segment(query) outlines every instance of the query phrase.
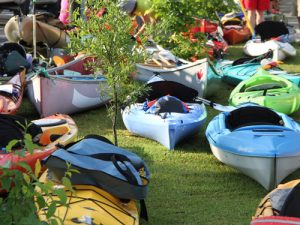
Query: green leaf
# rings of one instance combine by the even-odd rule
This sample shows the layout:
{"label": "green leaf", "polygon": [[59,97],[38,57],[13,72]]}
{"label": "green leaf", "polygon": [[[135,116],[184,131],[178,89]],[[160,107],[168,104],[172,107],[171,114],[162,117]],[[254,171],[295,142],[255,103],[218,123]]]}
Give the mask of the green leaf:
{"label": "green leaf", "polygon": [[23,177],[26,183],[29,184],[31,183],[31,180],[29,175],[25,173],[23,173]]}
{"label": "green leaf", "polygon": [[7,191],[9,191],[11,187],[11,178],[7,177],[1,179],[2,188]]}
{"label": "green leaf", "polygon": [[35,164],[35,173],[34,173],[36,177],[38,177],[41,171],[41,164],[39,159],[38,159]]}
{"label": "green leaf", "polygon": [[60,188],[61,189],[55,189],[54,194],[55,194],[59,197],[60,201],[60,202],[62,205],[66,205],[67,201],[67,197],[66,192],[64,189]]}
{"label": "green leaf", "polygon": [[39,209],[41,209],[45,207],[46,205],[46,203],[44,197],[40,195],[39,195],[37,196],[36,197],[36,201],[38,204]]}
{"label": "green leaf", "polygon": [[6,147],[6,151],[11,152],[13,147],[19,142],[21,141],[17,140],[11,140]]}
{"label": "green leaf", "polygon": [[74,189],[72,187],[72,183],[71,185],[70,179],[66,178],[68,177],[63,177],[62,180],[63,185],[68,189],[70,190]]}
{"label": "green leaf", "polygon": [[49,206],[47,211],[46,216],[48,219],[52,217],[54,214],[56,210],[56,201],[52,201],[54,202],[51,202],[50,206]]}
{"label": "green leaf", "polygon": [[51,219],[50,224],[53,225],[59,225],[59,224],[56,219]]}
{"label": "green leaf", "polygon": [[32,174],[33,173],[31,168],[28,164],[28,163],[20,161],[21,162],[19,162],[16,164],[23,168],[28,172]]}

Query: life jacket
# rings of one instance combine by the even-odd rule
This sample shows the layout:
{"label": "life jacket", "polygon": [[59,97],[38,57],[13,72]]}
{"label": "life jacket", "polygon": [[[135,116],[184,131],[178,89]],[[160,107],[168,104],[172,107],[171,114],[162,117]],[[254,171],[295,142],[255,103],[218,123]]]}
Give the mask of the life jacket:
{"label": "life jacket", "polygon": [[265,196],[260,203],[253,218],[253,219],[270,216],[282,216],[300,218],[300,205],[299,201],[300,197],[300,178],[287,183],[278,185],[278,187]]}
{"label": "life jacket", "polygon": [[161,113],[169,112],[169,113],[173,112],[178,113],[187,113],[190,111],[189,110],[188,106],[184,102],[177,98],[173,96],[167,95],[155,100],[149,102],[149,101],[144,102],[144,104],[143,109],[148,113],[158,114]]}

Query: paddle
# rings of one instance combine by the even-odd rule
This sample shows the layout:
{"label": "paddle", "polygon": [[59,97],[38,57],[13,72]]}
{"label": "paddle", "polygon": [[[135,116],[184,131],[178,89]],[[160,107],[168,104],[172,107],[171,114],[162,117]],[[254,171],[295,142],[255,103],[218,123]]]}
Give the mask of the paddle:
{"label": "paddle", "polygon": [[33,7],[33,16],[32,20],[33,24],[33,59],[36,59],[37,48],[36,33],[36,4],[35,6],[36,0],[34,0],[32,1]]}
{"label": "paddle", "polygon": [[249,28],[251,33],[253,37],[255,37],[255,33],[253,28],[249,20],[248,15],[245,8],[244,7],[242,0],[239,0],[241,8],[242,11],[246,20],[248,28]]}
{"label": "paddle", "polygon": [[220,104],[212,102],[212,101],[199,97],[196,97],[195,100],[195,102],[200,102],[213,108],[219,111],[224,112],[229,112],[234,110],[238,108],[235,107],[233,106],[224,106]]}

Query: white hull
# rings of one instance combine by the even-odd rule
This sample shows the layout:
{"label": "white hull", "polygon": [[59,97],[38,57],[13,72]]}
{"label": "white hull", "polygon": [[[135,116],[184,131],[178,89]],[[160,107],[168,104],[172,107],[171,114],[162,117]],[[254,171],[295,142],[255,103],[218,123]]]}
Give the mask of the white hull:
{"label": "white hull", "polygon": [[293,46],[288,43],[285,43],[273,40],[262,42],[258,39],[254,40],[249,40],[245,45],[243,49],[245,54],[249,55],[250,56],[259,56],[264,54],[271,50],[273,51],[273,59],[274,61],[283,60],[288,56],[295,56],[296,54],[296,50]]}
{"label": "white hull", "polygon": [[[98,80],[98,79],[85,80],[78,79],[69,79],[65,78],[61,75],[62,76],[51,76],[51,79],[38,76],[33,77],[27,82],[27,86],[28,94],[30,100],[33,104],[41,116],[44,117],[57,113],[70,114],[82,111],[102,105],[110,99],[102,88],[104,88],[107,92],[108,88],[105,79]],[[81,76],[86,78],[89,76]]]}
{"label": "white hull", "polygon": [[239,155],[224,151],[216,147],[217,146],[210,145],[212,151],[216,158],[223,163],[231,166],[237,169],[246,175],[250,177],[255,180],[268,190],[275,188],[285,177],[296,170],[300,167],[300,156],[286,157],[282,157],[278,158],[274,157],[261,157],[245,156]]}
{"label": "white hull", "polygon": [[207,59],[203,59],[195,62],[187,62],[181,66],[176,67],[172,68],[164,68],[147,66],[140,64],[136,64],[137,70],[137,74],[134,78],[141,81],[146,82],[150,80],[153,76],[158,75],[165,80],[177,82],[194,89],[198,92],[198,96],[203,97],[205,93],[207,86],[207,82],[208,64]]}

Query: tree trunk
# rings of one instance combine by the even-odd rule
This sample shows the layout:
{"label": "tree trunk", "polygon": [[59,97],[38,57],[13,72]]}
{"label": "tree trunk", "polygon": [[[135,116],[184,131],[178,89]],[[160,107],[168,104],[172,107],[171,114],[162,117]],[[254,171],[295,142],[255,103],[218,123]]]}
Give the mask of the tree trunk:
{"label": "tree trunk", "polygon": [[115,146],[118,146],[117,133],[116,124],[117,126],[117,121],[118,105],[118,101],[117,103],[118,97],[116,89],[116,85],[114,85],[113,88],[113,93],[114,91],[113,98],[113,114],[112,125],[114,137],[114,142]]}

